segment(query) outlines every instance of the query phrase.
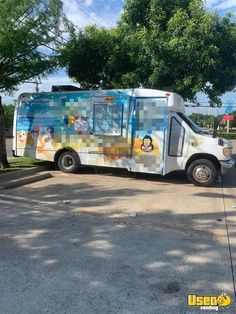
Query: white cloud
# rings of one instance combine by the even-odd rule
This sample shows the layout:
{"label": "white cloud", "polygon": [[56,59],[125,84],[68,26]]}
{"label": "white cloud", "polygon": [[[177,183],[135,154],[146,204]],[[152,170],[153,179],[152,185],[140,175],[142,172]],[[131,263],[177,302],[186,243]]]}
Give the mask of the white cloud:
{"label": "white cloud", "polygon": [[92,5],[93,4],[93,0],[85,0],[84,2],[87,7],[88,5],[88,7]]}
{"label": "white cloud", "polygon": [[[67,16],[77,27],[82,28],[89,24],[95,24],[106,27],[111,27],[111,24],[115,24],[116,20],[113,14],[108,17],[104,17],[104,19],[96,14],[96,12],[91,12],[91,7],[95,0],[84,0],[85,5],[84,7],[79,4],[77,0],[63,0],[64,11]],[[73,85],[80,86],[77,84],[73,83],[73,81],[69,79],[69,77],[64,72],[59,75],[55,74],[50,76],[46,79],[42,79],[42,84],[39,85],[40,91],[50,91],[52,85]],[[14,99],[18,99],[17,98],[21,92],[35,92],[35,84],[20,84],[18,91],[13,94],[13,96],[3,95],[3,103],[8,104],[13,103]],[[65,39],[68,35],[64,34]]]}
{"label": "white cloud", "polygon": [[111,21],[113,20],[109,20],[105,18],[104,18],[101,16],[97,14],[95,13],[97,12],[91,12],[90,14],[89,12],[89,16],[94,20],[92,21],[97,21],[99,25],[101,25],[105,27],[110,27],[115,24]]}
{"label": "white cloud", "polygon": [[231,9],[236,7],[236,1],[234,0],[224,0],[226,1],[222,1],[214,7],[215,9],[222,10],[227,9]]}
{"label": "white cloud", "polygon": [[82,28],[87,25],[91,23],[92,23],[90,18],[84,13],[79,9],[79,6],[75,0],[67,1],[69,0],[63,0],[64,11],[69,20],[74,23],[77,27]]}
{"label": "white cloud", "polygon": [[207,6],[209,7],[213,7],[219,3],[221,1],[217,0],[207,0],[206,3]]}
{"label": "white cloud", "polygon": [[89,24],[96,24],[100,26],[103,26],[107,27],[111,25],[101,18],[97,16],[96,12],[89,12],[86,8],[86,6],[90,8],[93,3],[93,0],[86,0],[84,1],[85,7],[84,7],[79,3],[75,0],[63,0],[64,11],[69,20],[74,23],[77,27],[82,28]]}
{"label": "white cloud", "polygon": [[119,15],[122,15],[124,12],[124,8],[122,7],[120,11]]}
{"label": "white cloud", "polygon": [[[67,75],[65,72],[63,72],[59,74],[55,74],[51,76],[50,76],[46,79],[41,79],[41,83],[43,83],[39,85],[39,90],[40,92],[44,91],[46,92],[50,92],[51,90],[52,85],[73,85],[79,87],[81,86],[77,83],[74,83]],[[35,92],[35,84],[31,83],[25,83],[20,85],[18,90],[12,95],[14,96],[6,96],[8,95],[3,96],[3,103],[6,104],[12,104],[18,97],[21,93],[26,92],[32,93]]]}

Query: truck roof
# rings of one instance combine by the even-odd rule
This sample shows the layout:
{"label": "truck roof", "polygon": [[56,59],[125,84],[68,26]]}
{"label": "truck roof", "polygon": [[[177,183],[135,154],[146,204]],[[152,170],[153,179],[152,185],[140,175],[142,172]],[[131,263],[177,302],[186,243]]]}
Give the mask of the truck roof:
{"label": "truck roof", "polygon": [[20,102],[29,101],[30,98],[36,99],[40,98],[43,103],[44,94],[47,99],[51,95],[59,95],[63,96],[70,95],[85,93],[91,93],[91,97],[98,97],[104,95],[104,96],[108,94],[112,97],[112,96],[124,95],[137,98],[168,98],[167,106],[170,111],[184,112],[185,103],[182,97],[176,93],[154,89],[138,88],[133,89],[121,89],[99,90],[87,90],[59,91],[48,92],[32,93],[23,93],[19,95],[18,100]]}

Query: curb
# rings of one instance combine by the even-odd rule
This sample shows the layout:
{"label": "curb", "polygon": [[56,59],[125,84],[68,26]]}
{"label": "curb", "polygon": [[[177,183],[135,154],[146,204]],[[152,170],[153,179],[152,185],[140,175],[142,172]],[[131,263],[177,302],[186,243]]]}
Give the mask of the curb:
{"label": "curb", "polygon": [[43,166],[38,166],[14,171],[1,174],[0,175],[0,181],[8,180],[29,176],[29,175],[44,171],[51,170],[51,165],[47,165]]}
{"label": "curb", "polygon": [[0,188],[1,190],[5,189],[9,189],[24,185],[29,184],[40,181],[50,178],[54,177],[53,176],[51,173],[47,172],[47,173],[36,175],[31,176],[29,177],[23,178],[19,180],[14,181],[6,182],[2,184],[1,184]]}
{"label": "curb", "polygon": [[44,171],[51,170],[53,166],[49,165],[46,165],[42,166],[38,166],[21,170],[9,172],[8,173],[0,174],[0,190],[14,188],[19,186],[33,183],[39,181],[47,179],[53,177],[53,175],[49,172],[38,174],[38,172],[42,172]]}

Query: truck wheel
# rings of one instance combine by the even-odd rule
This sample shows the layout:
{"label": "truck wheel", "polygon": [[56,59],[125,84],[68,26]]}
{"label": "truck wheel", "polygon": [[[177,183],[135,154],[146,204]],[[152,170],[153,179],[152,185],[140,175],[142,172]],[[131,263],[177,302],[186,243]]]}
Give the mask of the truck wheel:
{"label": "truck wheel", "polygon": [[58,161],[58,166],[61,171],[68,173],[73,173],[77,172],[77,171],[79,167],[79,159],[75,152],[67,151],[63,153],[62,153],[59,158]]}
{"label": "truck wheel", "polygon": [[203,186],[205,187],[213,185],[217,178],[217,170],[215,166],[210,160],[204,159],[200,159],[192,162],[189,166],[187,170],[187,174],[188,178],[194,185],[199,186]]}

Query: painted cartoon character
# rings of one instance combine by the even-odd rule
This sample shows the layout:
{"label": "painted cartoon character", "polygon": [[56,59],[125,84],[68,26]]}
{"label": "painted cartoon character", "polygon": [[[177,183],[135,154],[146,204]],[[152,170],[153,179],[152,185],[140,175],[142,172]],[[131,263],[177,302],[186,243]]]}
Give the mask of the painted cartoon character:
{"label": "painted cartoon character", "polygon": [[33,139],[34,145],[32,145],[36,148],[37,146],[38,138],[41,131],[41,127],[37,125],[38,126],[36,126],[32,129],[30,133],[31,133]]}
{"label": "painted cartoon character", "polygon": [[79,117],[75,115],[71,115],[67,116],[69,115],[64,115],[63,120],[64,122],[69,128],[74,125],[75,122],[78,118]]}
{"label": "painted cartoon character", "polygon": [[33,143],[33,139],[30,133],[25,132],[27,131],[22,130],[18,133],[17,138],[17,147],[20,149],[26,148],[30,148],[33,147],[34,141]]}
{"label": "painted cartoon character", "polygon": [[76,134],[79,134],[83,132],[87,132],[88,130],[88,118],[86,117],[82,117],[78,115],[69,115],[71,116],[65,115],[63,119],[65,124],[70,128],[73,127],[74,131],[75,129]]}
{"label": "painted cartoon character", "polygon": [[45,154],[47,154],[47,150],[48,151],[54,150],[54,137],[55,133],[54,128],[50,126],[46,130],[46,134],[41,137],[39,137],[39,146],[37,148],[37,152]]}
{"label": "painted cartoon character", "polygon": [[54,148],[54,128],[50,126],[46,130],[46,134],[47,135],[43,136],[42,142],[43,140],[44,145],[44,149],[47,150],[53,150]]}
{"label": "painted cartoon character", "polygon": [[19,142],[22,142],[20,143],[25,144],[27,139],[27,133],[23,130],[19,132],[18,138]]}
{"label": "painted cartoon character", "polygon": [[31,131],[32,135],[33,134],[39,135],[39,134],[41,130],[40,125],[39,127],[38,125],[34,127]]}
{"label": "painted cartoon character", "polygon": [[150,152],[152,151],[154,147],[152,143],[152,138],[149,136],[147,135],[142,139],[142,143],[141,148],[144,152]]}
{"label": "painted cartoon character", "polygon": [[88,129],[88,122],[87,117],[79,117],[78,118],[76,121],[75,119],[74,128],[77,133],[83,132],[86,132]]}

